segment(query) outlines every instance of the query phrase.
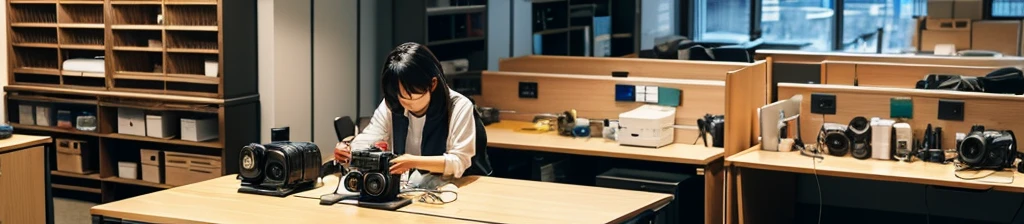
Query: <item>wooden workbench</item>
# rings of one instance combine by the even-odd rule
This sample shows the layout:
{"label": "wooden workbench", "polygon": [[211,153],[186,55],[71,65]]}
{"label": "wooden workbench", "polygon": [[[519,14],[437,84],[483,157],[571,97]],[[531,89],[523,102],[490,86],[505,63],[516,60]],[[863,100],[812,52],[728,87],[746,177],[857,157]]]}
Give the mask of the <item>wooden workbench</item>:
{"label": "wooden workbench", "polygon": [[0,223],[46,223],[50,213],[47,212],[49,205],[49,194],[47,193],[48,171],[46,160],[46,151],[43,145],[51,142],[51,138],[45,136],[13,135],[11,138],[0,140]]}
{"label": "wooden workbench", "polygon": [[[458,199],[452,203],[441,205],[414,203],[395,212],[363,208],[342,204],[330,206],[319,205],[317,200],[292,196],[282,198],[236,193],[240,182],[232,175],[93,207],[90,213],[100,216],[155,223],[315,223],[324,222],[369,223],[450,223],[473,222],[510,223],[606,223],[620,222],[647,210],[666,205],[671,199],[671,195],[633,191],[477,176],[463,178],[456,183],[460,186]],[[326,188],[314,189],[332,191],[334,186],[328,183]]]}
{"label": "wooden workbench", "polygon": [[658,148],[650,148],[626,146],[622,146],[615,142],[601,138],[575,138],[558,135],[554,132],[540,133],[522,130],[523,127],[532,127],[532,123],[519,121],[510,121],[505,120],[487,126],[488,146],[512,150],[534,151],[603,157],[693,165],[697,167],[704,176],[705,190],[704,204],[705,212],[704,223],[722,223],[723,212],[725,175],[722,168],[724,151],[722,148],[706,147],[702,145],[693,145],[677,143]]}
{"label": "wooden workbench", "polygon": [[[730,191],[735,193],[736,200],[729,203],[738,203],[737,219],[733,223],[743,223],[750,220],[788,220],[793,217],[783,217],[791,214],[786,205],[793,201],[794,189],[781,189],[791,187],[795,181],[793,176],[783,174],[815,174],[824,176],[909,183],[985,191],[992,190],[1019,193],[1024,193],[1024,174],[1007,170],[999,174],[1013,175],[1012,183],[1000,183],[961,179],[954,176],[955,165],[931,163],[918,160],[910,163],[875,159],[860,160],[849,156],[843,157],[824,155],[824,159],[819,162],[796,151],[788,152],[763,151],[759,145],[725,159],[729,170],[730,180],[734,180],[735,184]],[[779,184],[769,187],[744,188],[744,181],[754,184],[769,180]],[[754,172],[759,170],[779,172],[775,173]]]}

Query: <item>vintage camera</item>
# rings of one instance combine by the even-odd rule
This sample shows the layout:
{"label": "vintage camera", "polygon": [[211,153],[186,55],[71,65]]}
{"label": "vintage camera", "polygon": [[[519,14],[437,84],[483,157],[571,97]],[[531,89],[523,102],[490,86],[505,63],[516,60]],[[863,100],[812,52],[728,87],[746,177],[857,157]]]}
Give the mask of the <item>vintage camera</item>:
{"label": "vintage camera", "polygon": [[1006,130],[985,130],[985,127],[981,125],[974,125],[963,141],[958,145],[958,159],[969,167],[977,168],[996,169],[1002,169],[1011,167],[1018,154],[1015,137],[1012,131]]}
{"label": "vintage camera", "polygon": [[724,115],[716,115],[707,114],[702,118],[697,120],[697,124],[700,131],[700,137],[703,139],[705,147],[707,147],[707,140],[705,136],[710,133],[712,137],[712,147],[724,147],[724,137],[725,119]]}
{"label": "vintage camera", "polygon": [[319,148],[311,142],[292,142],[282,141],[263,145],[254,143],[242,148],[239,154],[239,175],[243,183],[238,192],[278,196],[285,196],[297,190],[313,187],[319,177],[322,160]]}
{"label": "vintage camera", "polygon": [[360,192],[359,202],[388,202],[395,201],[400,191],[400,175],[390,173],[391,160],[398,156],[390,151],[384,151],[377,147],[373,146],[366,150],[353,150],[351,159],[350,168],[355,170],[349,172],[343,179],[345,189],[351,192]]}
{"label": "vintage camera", "polygon": [[845,156],[849,150],[851,145],[851,140],[846,136],[847,127],[846,125],[831,123],[824,123],[819,131],[818,140],[818,148],[823,149],[833,156]]}
{"label": "vintage camera", "polygon": [[850,153],[852,157],[859,159],[866,159],[871,157],[871,138],[872,132],[869,119],[868,121],[865,117],[855,117],[847,127],[846,134],[850,142]]}

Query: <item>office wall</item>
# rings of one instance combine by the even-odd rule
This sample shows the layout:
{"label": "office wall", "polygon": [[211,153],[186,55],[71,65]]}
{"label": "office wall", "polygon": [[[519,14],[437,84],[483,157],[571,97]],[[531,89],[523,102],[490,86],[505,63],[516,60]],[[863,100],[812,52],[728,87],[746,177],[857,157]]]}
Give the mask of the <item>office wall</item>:
{"label": "office wall", "polygon": [[359,20],[361,33],[359,32],[360,39],[359,46],[359,69],[358,116],[363,117],[367,117],[372,116],[373,111],[380,103],[382,99],[380,88],[380,79],[379,75],[385,58],[392,48],[392,14],[391,9],[393,5],[393,0],[360,0],[360,15]]}
{"label": "office wall", "polygon": [[320,148],[323,154],[330,155],[335,145],[338,141],[333,125],[334,117],[347,116],[355,117],[357,112],[357,103],[358,81],[357,83],[359,56],[357,51],[359,38],[358,26],[359,6],[359,0],[313,0],[313,27],[312,60],[313,64],[312,91],[312,107],[313,113],[312,120],[313,140]]}
{"label": "office wall", "polygon": [[[3,66],[0,66],[0,86],[6,86],[8,83],[8,67],[5,63]],[[0,10],[0,21],[3,21],[0,24],[7,24],[7,10]],[[0,61],[7,62],[8,58],[8,53],[4,53],[0,55]],[[7,38],[0,38],[0,46],[7,46]],[[0,29],[0,36],[5,37],[7,36],[7,29]],[[0,118],[6,118],[6,110],[0,110]],[[5,100],[0,100],[0,108],[6,108]],[[1,95],[5,93],[0,93],[0,97],[4,95]]]}

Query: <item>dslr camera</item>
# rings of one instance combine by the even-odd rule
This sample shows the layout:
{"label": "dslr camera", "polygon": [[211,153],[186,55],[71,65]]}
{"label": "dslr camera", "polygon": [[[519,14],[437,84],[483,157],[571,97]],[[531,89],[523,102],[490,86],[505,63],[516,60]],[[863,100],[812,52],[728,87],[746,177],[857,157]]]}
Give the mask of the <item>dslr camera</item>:
{"label": "dslr camera", "polygon": [[320,171],[322,159],[319,148],[311,142],[295,142],[281,141],[263,145],[254,143],[242,148],[239,153],[239,176],[243,183],[237,192],[277,196],[282,197],[301,189],[312,188],[320,175]]}
{"label": "dslr camera", "polygon": [[821,128],[817,139],[818,143],[818,148],[826,151],[831,155],[840,157],[844,156],[850,151],[851,142],[846,133],[849,128],[845,125],[834,123],[824,123]]}
{"label": "dslr camera", "polygon": [[346,190],[360,193],[359,202],[388,202],[395,201],[400,191],[400,175],[390,174],[391,159],[397,158],[397,155],[389,151],[384,151],[374,145],[365,150],[353,150],[350,165],[351,170],[343,179],[343,183]]}
{"label": "dslr camera", "polygon": [[957,148],[958,154],[958,159],[969,167],[988,169],[1001,169],[1011,167],[1018,154],[1015,137],[1012,131],[1006,130],[986,130],[984,126],[980,125],[973,125],[971,130]]}
{"label": "dslr camera", "polygon": [[712,137],[712,147],[724,147],[724,141],[725,115],[715,115],[707,114],[702,118],[698,119],[697,123],[700,133],[700,138],[702,138],[706,148],[708,146],[707,141],[706,135],[710,133]]}

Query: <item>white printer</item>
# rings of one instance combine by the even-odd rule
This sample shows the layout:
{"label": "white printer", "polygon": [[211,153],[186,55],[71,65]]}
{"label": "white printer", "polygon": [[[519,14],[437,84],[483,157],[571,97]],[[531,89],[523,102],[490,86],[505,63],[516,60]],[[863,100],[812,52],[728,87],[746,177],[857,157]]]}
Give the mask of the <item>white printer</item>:
{"label": "white printer", "polygon": [[617,133],[617,138],[620,145],[651,147],[661,147],[672,143],[674,139],[674,124],[676,111],[676,107],[671,107],[655,105],[643,105],[633,110],[619,114],[619,129]]}

